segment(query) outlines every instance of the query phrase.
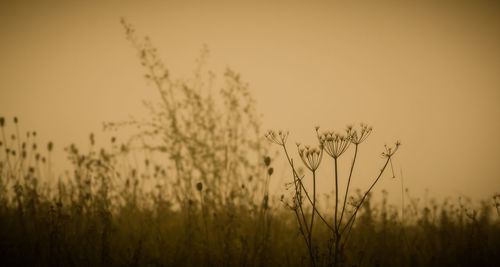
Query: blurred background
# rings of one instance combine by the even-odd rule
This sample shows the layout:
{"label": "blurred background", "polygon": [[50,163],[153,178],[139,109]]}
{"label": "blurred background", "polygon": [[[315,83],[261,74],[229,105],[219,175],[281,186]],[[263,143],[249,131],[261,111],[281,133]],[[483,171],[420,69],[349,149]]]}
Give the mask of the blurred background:
{"label": "blurred background", "polygon": [[[353,187],[366,188],[384,162],[380,155],[384,145],[400,140],[403,145],[393,162],[396,179],[388,171],[376,191],[385,189],[396,197],[400,196],[401,178],[414,195],[423,196],[428,188],[428,195],[439,198],[465,196],[475,199],[485,199],[500,191],[499,139],[500,121],[500,5],[493,1],[361,1],[347,3],[338,1],[249,1],[236,3],[232,1],[86,1],[3,1],[0,5],[0,116],[6,117],[9,124],[15,115],[20,119],[22,131],[36,130],[42,142],[55,141],[54,165],[61,172],[66,166],[63,148],[71,143],[86,144],[90,132],[102,137],[102,122],[126,120],[131,115],[142,117],[147,115],[140,101],[158,98],[156,90],[146,82],[135,50],[127,40],[119,18],[124,17],[135,26],[139,34],[150,36],[173,77],[190,76],[202,45],[206,44],[212,52],[207,65],[220,79],[227,65],[242,74],[242,79],[248,82],[262,117],[263,129],[286,129],[290,131],[290,149],[295,149],[295,141],[317,144],[314,128],[317,124],[324,129],[343,130],[347,124],[364,122],[374,126],[374,132],[361,149]],[[279,193],[290,172],[283,162],[275,166],[277,174],[271,190]],[[331,187],[331,165],[322,167],[322,189],[328,192]],[[342,163],[349,164],[347,156]]]}

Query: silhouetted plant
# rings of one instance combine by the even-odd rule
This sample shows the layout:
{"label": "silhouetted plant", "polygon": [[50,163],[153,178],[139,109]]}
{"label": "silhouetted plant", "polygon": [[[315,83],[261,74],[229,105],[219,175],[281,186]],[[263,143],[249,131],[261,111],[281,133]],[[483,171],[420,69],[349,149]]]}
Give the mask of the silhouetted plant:
{"label": "silhouetted plant", "polygon": [[[288,153],[286,145],[289,134],[282,131],[277,132],[271,131],[267,132],[265,136],[270,141],[282,147],[288,162],[292,170],[293,183],[295,188],[295,193],[293,199],[293,203],[290,207],[295,212],[300,231],[308,249],[312,266],[317,265],[316,249],[312,242],[314,221],[315,213],[330,230],[332,235],[330,240],[334,242],[333,247],[329,252],[333,254],[333,265],[337,266],[341,264],[339,256],[341,256],[345,243],[342,238],[349,235],[355,220],[357,214],[364,201],[380,178],[392,158],[400,146],[400,142],[396,142],[395,147],[389,147],[385,146],[385,150],[382,154],[386,161],[381,170],[368,189],[358,202],[354,205],[354,209],[352,213],[345,223],[343,222],[350,185],[359,145],[366,140],[372,131],[372,128],[362,123],[359,130],[355,130],[351,127],[348,127],[345,134],[338,133],[330,131],[319,134],[319,127],[315,127],[319,144],[319,148],[313,148],[297,143],[298,152],[301,159],[304,164],[312,173],[313,183],[312,198],[303,183],[304,175],[300,175],[295,166],[293,160]],[[333,226],[329,223],[317,208],[316,203],[316,172],[322,160],[324,152],[334,159],[334,172],[335,196],[334,211],[333,215],[334,219]],[[343,204],[339,204],[338,171],[338,159],[349,147],[351,143],[355,145],[355,150],[348,178]],[[306,218],[304,200],[304,194],[311,206],[312,210],[309,221]]]}

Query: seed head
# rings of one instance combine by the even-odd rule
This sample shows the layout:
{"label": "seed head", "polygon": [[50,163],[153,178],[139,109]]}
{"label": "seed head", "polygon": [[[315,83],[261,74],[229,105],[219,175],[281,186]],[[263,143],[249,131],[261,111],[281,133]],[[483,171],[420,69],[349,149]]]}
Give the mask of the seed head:
{"label": "seed head", "polygon": [[385,150],[386,151],[382,153],[383,158],[384,157],[391,158],[396,152],[401,145],[400,141],[396,141],[395,146],[393,147],[389,147],[386,145],[384,145]]}
{"label": "seed head", "polygon": [[268,175],[271,176],[272,175],[274,170],[272,169],[274,168],[268,168]]}
{"label": "seed head", "polygon": [[49,152],[52,151],[53,147],[53,143],[52,142],[48,142],[47,147],[47,148]]}
{"label": "seed head", "polygon": [[203,188],[203,186],[202,182],[198,182],[196,185],[196,189],[201,192]]}
{"label": "seed head", "polygon": [[18,122],[18,118],[16,117],[15,116],[13,120],[16,125]]}
{"label": "seed head", "polygon": [[300,145],[298,145],[298,152],[304,164],[307,168],[313,172],[318,168],[321,162],[322,157],[323,153],[323,146],[322,148],[321,144],[319,148],[316,147],[312,148],[310,146],[306,146],[304,147]]}
{"label": "seed head", "polygon": [[358,145],[366,140],[371,133],[372,131],[372,127],[370,127],[366,124],[362,123],[360,124],[360,128],[361,129],[352,131],[352,137],[351,142],[356,145]]}
{"label": "seed head", "polygon": [[265,135],[265,136],[270,142],[283,146],[285,145],[288,137],[289,132],[278,131],[278,133],[272,130],[269,130]]}
{"label": "seed head", "polygon": [[0,127],[3,127],[5,122],[5,121],[4,117],[0,117]]}
{"label": "seed head", "polygon": [[334,131],[328,131],[321,134],[318,133],[318,138],[321,145],[323,146],[326,153],[335,159],[337,158],[345,152],[349,146],[351,142],[352,136],[352,128],[348,127],[345,135],[333,132]]}

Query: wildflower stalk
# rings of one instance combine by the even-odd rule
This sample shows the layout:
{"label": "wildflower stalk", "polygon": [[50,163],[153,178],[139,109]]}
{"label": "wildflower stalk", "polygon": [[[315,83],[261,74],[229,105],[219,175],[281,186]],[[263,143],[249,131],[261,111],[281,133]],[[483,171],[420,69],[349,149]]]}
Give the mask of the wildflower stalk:
{"label": "wildflower stalk", "polygon": [[365,193],[359,203],[356,205],[355,210],[340,233],[340,235],[342,235],[349,225],[351,223],[352,223],[356,216],[359,210],[366,198],[373,188],[378,181],[381,177],[387,166],[390,160],[390,157],[387,157],[387,159],[384,165],[380,171],[377,177],[366,192]]}
{"label": "wildflower stalk", "polygon": [[[307,191],[303,188],[302,187],[298,187],[297,184],[301,185],[302,183],[301,179],[295,171],[294,173],[294,177],[295,181],[294,181],[296,193],[296,200],[298,203],[298,207],[301,214],[304,226],[308,235],[310,234],[307,222],[304,211],[303,212],[302,197],[302,191],[303,189],[307,196],[309,196],[308,195]],[[293,167],[293,161],[290,161],[292,165],[292,169]],[[309,246],[310,246],[309,242],[308,245]]]}
{"label": "wildflower stalk", "polygon": [[358,148],[359,144],[355,144],[355,150],[352,163],[351,166],[346,189],[343,205],[339,221],[342,222],[343,216],[344,214],[347,201],[348,194],[350,186],[351,180],[352,175],[356,160],[358,151]]}
{"label": "wildflower stalk", "polygon": [[[299,196],[302,190],[303,190],[309,202],[312,204],[312,200],[307,190],[303,184],[302,179],[299,175],[294,166],[293,161],[290,156],[286,147],[287,134],[284,134],[280,131],[277,135],[274,131],[269,131],[266,135],[266,137],[269,141],[278,145],[283,148],[287,161],[291,167],[293,176],[296,196]],[[334,229],[326,220],[320,213],[314,205],[313,210],[318,216],[333,233]]]}
{"label": "wildflower stalk", "polygon": [[17,139],[18,149],[18,150],[20,157],[22,152],[21,147],[21,143],[19,131],[18,121],[17,117],[14,117],[14,122],[16,130]]}
{"label": "wildflower stalk", "polygon": [[334,160],[334,164],[335,190],[335,198],[336,196],[335,209],[334,217],[335,223],[335,232],[337,236],[338,234],[338,230],[340,223],[339,224],[337,220],[338,206],[338,174],[337,167],[338,169],[337,162],[337,157],[335,157]]}
{"label": "wildflower stalk", "polygon": [[[385,151],[381,155],[387,159],[380,172],[356,206],[352,214],[344,226],[343,223],[351,181],[358,154],[359,146],[372,132],[372,128],[365,124],[361,124],[361,128],[358,132],[350,126],[347,129],[345,135],[330,131],[319,134],[319,127],[315,127],[319,143],[319,148],[311,148],[308,146],[303,147],[297,142],[298,151],[301,159],[305,166],[312,172],[313,184],[313,194],[312,199],[302,182],[303,176],[301,178],[296,170],[292,159],[287,151],[286,144],[288,133],[270,131],[265,135],[268,140],[282,147],[287,160],[291,167],[292,171],[295,189],[294,204],[292,209],[296,215],[300,231],[308,248],[311,259],[311,263],[314,267],[315,263],[312,242],[312,235],[314,227],[314,221],[316,214],[332,232],[332,238],[329,247],[329,263],[336,267],[341,263],[339,258],[346,243],[355,221],[357,213],[367,197],[375,185],[380,179],[388,164],[392,162],[391,158],[398,149],[400,145],[399,140],[394,148],[385,147]],[[329,224],[317,209],[316,204],[316,171],[322,159],[323,152],[325,152],[334,159],[335,204],[334,211],[334,222],[333,227]],[[346,189],[341,209],[339,206],[339,158],[348,148],[351,143],[355,145],[355,149],[348,176]],[[308,225],[303,208],[302,195],[303,191],[312,207],[311,218]],[[333,252],[333,262],[330,261]],[[346,230],[349,231],[344,235]]]}
{"label": "wildflower stalk", "polygon": [[[294,178],[294,182],[299,184],[301,188],[304,192],[308,201],[312,204],[313,202],[305,187],[302,182],[302,178],[300,178],[296,170],[295,170],[293,162],[290,157],[286,148],[286,146],[282,146],[284,150],[286,158],[292,169],[293,174]],[[330,224],[321,214],[314,205],[313,209],[316,213],[318,216],[333,233],[334,231],[334,227],[330,225]]]}
{"label": "wildflower stalk", "polygon": [[309,243],[312,244],[311,240],[312,238],[312,233],[313,229],[316,206],[316,172],[315,170],[311,173],[313,173],[313,200],[312,204],[313,210],[312,209],[310,228],[309,233]]}
{"label": "wildflower stalk", "polygon": [[334,258],[334,266],[337,266],[338,260],[338,249],[341,236],[339,233],[340,224],[341,223],[337,221],[338,205],[338,172],[337,167],[338,169],[337,161],[337,157],[334,157],[334,161],[335,179],[335,197],[336,197],[334,218],[335,222],[335,242],[334,251],[335,249]]}

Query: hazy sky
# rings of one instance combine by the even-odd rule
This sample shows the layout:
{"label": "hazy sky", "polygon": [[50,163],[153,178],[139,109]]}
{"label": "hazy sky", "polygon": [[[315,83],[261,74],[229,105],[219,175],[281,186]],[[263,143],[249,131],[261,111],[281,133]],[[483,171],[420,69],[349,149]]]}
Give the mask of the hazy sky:
{"label": "hazy sky", "polygon": [[[146,85],[136,52],[126,40],[119,19],[123,16],[142,34],[150,36],[174,76],[190,74],[202,44],[206,43],[211,51],[209,66],[220,78],[226,66],[233,67],[249,83],[263,117],[264,128],[288,129],[291,133],[290,141],[315,142],[314,125],[329,129],[343,129],[346,124],[364,122],[374,126],[375,131],[363,148],[360,160],[359,186],[366,186],[369,179],[363,175],[376,173],[383,161],[379,156],[384,144],[400,139],[403,145],[394,162],[397,174],[403,170],[406,187],[421,193],[427,187],[432,195],[456,196],[462,194],[476,198],[487,198],[500,190],[500,24],[500,6],[492,1],[324,1],[248,1],[244,4],[239,1],[107,1],[59,1],[1,1],[0,9],[0,116],[19,116],[22,128],[38,130],[43,140],[55,140],[60,159],[64,158],[62,148],[72,142],[84,143],[90,131],[99,132],[103,121],[123,120],[134,114],[143,114],[141,100],[156,97],[155,89]],[[386,175],[379,189],[398,190],[400,183]]]}

